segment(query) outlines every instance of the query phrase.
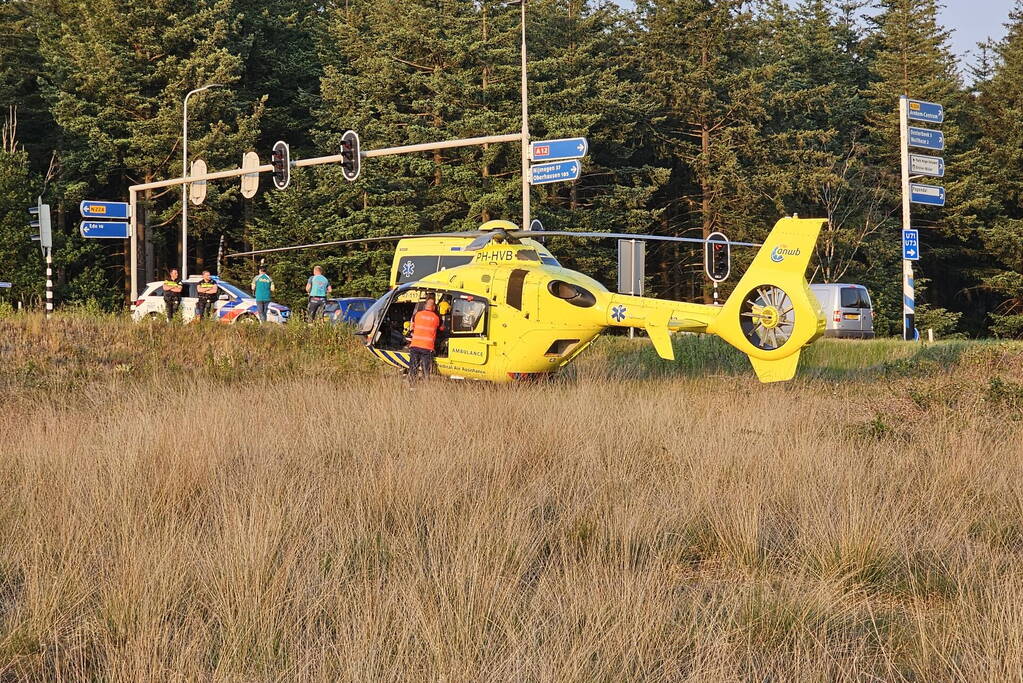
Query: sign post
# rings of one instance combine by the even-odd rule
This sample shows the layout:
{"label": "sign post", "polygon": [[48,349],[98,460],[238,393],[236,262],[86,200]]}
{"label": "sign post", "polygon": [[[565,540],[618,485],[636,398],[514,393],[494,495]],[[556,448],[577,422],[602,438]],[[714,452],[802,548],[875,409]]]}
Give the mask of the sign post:
{"label": "sign post", "polygon": [[[633,239],[618,239],[618,293],[636,296],[643,296],[645,275],[645,242]],[[630,338],[634,336],[634,328],[630,328],[629,333]]]}
{"label": "sign post", "polygon": [[915,282],[913,264],[920,256],[919,232],[912,228],[912,203],[940,207],[945,206],[945,189],[940,186],[912,182],[917,176],[944,178],[945,170],[944,160],[939,157],[913,154],[909,151],[911,147],[936,151],[944,151],[945,143],[943,132],[933,129],[909,126],[909,120],[941,125],[944,120],[944,108],[939,104],[914,100],[902,95],[899,103],[902,202],[903,284],[903,338],[907,341],[914,341],[918,335],[915,325]]}

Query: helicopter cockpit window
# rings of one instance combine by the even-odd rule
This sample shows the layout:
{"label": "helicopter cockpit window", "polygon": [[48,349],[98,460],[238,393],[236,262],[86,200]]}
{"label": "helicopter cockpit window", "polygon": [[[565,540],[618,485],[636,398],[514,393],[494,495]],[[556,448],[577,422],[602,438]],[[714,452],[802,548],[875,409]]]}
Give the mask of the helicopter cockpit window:
{"label": "helicopter cockpit window", "polygon": [[595,296],[587,290],[577,285],[559,280],[552,280],[548,285],[548,289],[551,294],[556,297],[562,299],[575,306],[586,308],[594,306],[596,302]]}
{"label": "helicopter cockpit window", "polygon": [[390,292],[376,301],[362,316],[359,321],[357,328],[357,334],[365,336],[371,334],[384,312],[391,297]]}
{"label": "helicopter cockpit window", "polygon": [[536,250],[530,249],[521,249],[516,252],[516,257],[518,260],[539,262],[540,258]]}
{"label": "helicopter cockpit window", "polygon": [[542,255],[540,258],[541,262],[546,265],[558,266],[559,267],[561,266],[560,262],[553,256]]}
{"label": "helicopter cockpit window", "polygon": [[487,307],[486,301],[476,298],[471,298],[456,297],[452,303],[451,318],[451,331],[455,334],[475,333],[480,334],[484,332],[484,320]]}

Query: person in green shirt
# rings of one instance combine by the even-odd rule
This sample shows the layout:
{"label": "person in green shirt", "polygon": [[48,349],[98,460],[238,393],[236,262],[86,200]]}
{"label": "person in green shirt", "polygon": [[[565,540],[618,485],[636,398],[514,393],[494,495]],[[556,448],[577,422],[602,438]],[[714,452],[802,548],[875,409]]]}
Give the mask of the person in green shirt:
{"label": "person in green shirt", "polygon": [[253,291],[257,305],[257,310],[258,316],[261,322],[266,322],[268,306],[271,301],[271,296],[275,289],[275,285],[271,277],[267,274],[265,265],[260,265],[258,274],[252,281],[251,287]]}

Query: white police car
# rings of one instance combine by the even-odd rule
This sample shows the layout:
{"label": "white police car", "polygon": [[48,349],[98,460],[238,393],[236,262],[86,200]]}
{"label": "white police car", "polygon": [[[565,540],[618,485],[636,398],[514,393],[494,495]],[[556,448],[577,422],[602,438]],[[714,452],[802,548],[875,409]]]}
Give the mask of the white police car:
{"label": "white police car", "polygon": [[[259,322],[256,302],[252,294],[214,276],[212,280],[218,285],[218,299],[214,304],[214,312],[210,316],[221,322],[227,323],[248,322]],[[163,281],[149,282],[132,307],[132,319],[137,322],[147,320],[166,319],[166,310],[163,295]],[[198,299],[197,288],[202,276],[192,276],[183,281],[180,306],[180,314],[183,321],[190,322],[195,318]],[[267,313],[267,322],[284,324],[292,313],[287,306],[270,302]]]}

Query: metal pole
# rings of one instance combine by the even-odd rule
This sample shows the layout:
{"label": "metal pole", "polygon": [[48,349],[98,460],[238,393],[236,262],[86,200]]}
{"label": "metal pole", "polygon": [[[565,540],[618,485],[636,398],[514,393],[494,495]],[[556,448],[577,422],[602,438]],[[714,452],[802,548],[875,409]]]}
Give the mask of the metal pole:
{"label": "metal pole", "polygon": [[[901,174],[902,196],[903,230],[911,229],[910,173],[909,154],[908,97],[902,94],[899,101]],[[903,279],[903,340],[908,341],[915,340],[915,285],[912,262],[904,257],[902,261]]]}
{"label": "metal pole", "polygon": [[129,192],[130,239],[130,250],[131,266],[130,270],[131,288],[131,307],[138,299],[139,292],[138,281],[138,256],[137,252],[138,234],[137,200],[137,191],[132,188]]}
{"label": "metal pole", "polygon": [[46,311],[45,316],[48,320],[52,316],[53,310],[53,294],[52,271],[52,248],[46,248]]}
{"label": "metal pole", "polygon": [[[186,94],[184,101],[183,114],[182,177],[186,179],[189,174],[188,163],[188,101],[191,96],[214,87],[222,87],[221,84],[208,84],[208,85],[195,89]],[[182,184],[182,259],[181,276],[182,280],[188,277],[187,238],[188,204],[188,182]]]}
{"label": "metal pole", "polygon": [[522,230],[529,230],[531,225],[529,151],[530,149],[529,128],[528,91],[527,58],[526,29],[526,0],[521,0],[521,115],[522,119],[521,138],[522,205]]}

